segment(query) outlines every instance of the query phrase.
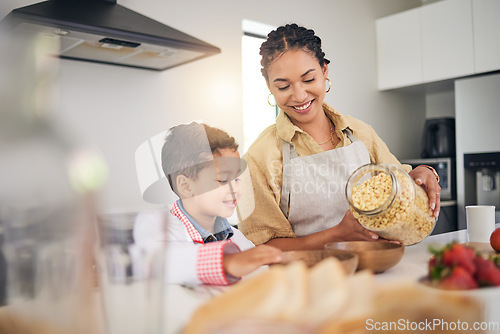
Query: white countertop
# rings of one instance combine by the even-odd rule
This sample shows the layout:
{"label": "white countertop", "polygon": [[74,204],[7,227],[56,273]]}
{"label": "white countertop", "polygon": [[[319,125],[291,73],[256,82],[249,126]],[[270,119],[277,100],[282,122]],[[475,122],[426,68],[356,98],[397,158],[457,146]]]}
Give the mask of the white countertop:
{"label": "white countertop", "polygon": [[[467,238],[466,229],[453,232],[446,233],[430,236],[419,243],[405,248],[405,253],[402,259],[397,265],[383,273],[376,275],[376,280],[382,284],[398,279],[404,279],[417,280],[423,277],[427,274],[427,269],[428,261],[431,255],[428,250],[429,245],[443,245],[454,240],[461,242],[467,242]],[[198,287],[188,288],[176,285],[168,285],[165,296],[167,301],[164,333],[179,333],[182,328],[189,320],[191,315],[199,305],[225,290],[221,287],[196,286]],[[500,288],[485,288],[476,290],[464,292],[478,297],[484,303],[485,309],[485,321],[490,321],[500,323]]]}
{"label": "white countertop", "polygon": [[[166,285],[158,285],[164,288],[163,309],[160,313],[163,324],[162,334],[181,333],[183,328],[189,321],[192,315],[198,307],[215,296],[225,291],[228,287],[213,287],[202,285],[191,287],[170,284]],[[376,281],[383,285],[390,284],[391,280],[401,280],[406,279],[416,282],[427,274],[428,261],[431,256],[427,248],[431,245],[437,246],[446,244],[452,241],[467,242],[467,234],[465,229],[431,236],[416,245],[407,246],[403,257],[397,265],[383,273],[375,275]],[[474,296],[484,305],[485,322],[490,322],[500,327],[500,288],[482,288],[474,290],[449,292]],[[134,334],[138,332],[130,325],[138,323],[138,314],[131,314],[120,317],[120,325],[123,330],[117,331],[121,334]],[[127,288],[127,293],[119,293],[116,300],[121,300],[121,309],[137,309],[137,307],[129,307],[131,299],[131,290]],[[263,267],[242,279],[248,279],[266,270],[268,267]],[[104,315],[100,310],[100,294],[96,293],[97,314]],[[500,334],[500,331],[490,331],[486,334]]]}

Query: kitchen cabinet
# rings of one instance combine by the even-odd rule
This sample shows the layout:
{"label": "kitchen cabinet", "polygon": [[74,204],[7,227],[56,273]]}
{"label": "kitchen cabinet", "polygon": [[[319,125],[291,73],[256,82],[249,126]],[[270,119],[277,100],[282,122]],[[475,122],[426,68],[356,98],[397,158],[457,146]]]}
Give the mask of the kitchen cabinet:
{"label": "kitchen cabinet", "polygon": [[423,78],[424,83],[447,79],[469,75],[474,73],[474,51],[472,27],[472,5],[470,0],[449,0],[445,1],[441,1],[425,6],[421,7],[422,50]]}
{"label": "kitchen cabinet", "polygon": [[479,73],[497,70],[500,69],[500,34],[498,33],[500,30],[500,1],[496,0],[473,0],[472,3],[473,7],[472,7],[474,30],[475,60],[475,72]]}
{"label": "kitchen cabinet", "polygon": [[377,58],[378,72],[378,88],[382,90],[413,85],[421,83],[423,79],[422,70],[420,20],[420,8],[417,8],[383,18],[376,21]]}
{"label": "kitchen cabinet", "polygon": [[498,18],[500,14],[500,0],[444,0],[386,17],[378,19],[376,25],[378,80],[378,89],[382,90],[405,87],[468,76],[474,74],[500,70],[500,22]]}

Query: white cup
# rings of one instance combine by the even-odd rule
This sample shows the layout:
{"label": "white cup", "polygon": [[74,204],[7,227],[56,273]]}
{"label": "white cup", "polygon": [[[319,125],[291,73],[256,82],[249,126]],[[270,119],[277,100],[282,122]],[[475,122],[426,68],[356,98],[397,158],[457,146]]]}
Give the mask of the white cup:
{"label": "white cup", "polygon": [[467,221],[468,241],[473,242],[489,243],[491,234],[495,229],[495,206],[485,205],[475,205],[471,206],[466,206],[466,217]]}

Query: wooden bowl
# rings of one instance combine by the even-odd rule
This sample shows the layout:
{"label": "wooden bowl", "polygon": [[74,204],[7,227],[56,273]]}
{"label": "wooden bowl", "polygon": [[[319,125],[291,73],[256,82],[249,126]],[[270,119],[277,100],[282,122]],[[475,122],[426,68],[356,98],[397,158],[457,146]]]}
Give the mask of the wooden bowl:
{"label": "wooden bowl", "polygon": [[326,249],[324,250],[313,250],[293,251],[289,251],[284,253],[285,263],[296,261],[303,261],[308,267],[312,267],[316,264],[325,259],[329,257],[334,257],[338,259],[344,270],[347,275],[351,275],[355,272],[358,265],[358,257],[355,253],[341,250]]}
{"label": "wooden bowl", "polygon": [[396,265],[401,259],[404,253],[405,247],[401,244],[382,241],[348,241],[344,242],[336,242],[325,244],[325,249],[334,250],[342,250],[352,252],[358,255],[359,260],[357,270],[369,269],[375,273],[380,273]]}

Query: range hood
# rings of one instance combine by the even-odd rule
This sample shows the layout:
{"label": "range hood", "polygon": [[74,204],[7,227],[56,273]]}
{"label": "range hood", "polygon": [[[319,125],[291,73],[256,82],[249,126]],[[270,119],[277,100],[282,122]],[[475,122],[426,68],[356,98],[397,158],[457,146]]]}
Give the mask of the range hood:
{"label": "range hood", "polygon": [[163,70],[215,54],[220,53],[220,49],[216,47],[117,4],[115,0],[49,0],[13,10],[2,20],[10,29],[37,32],[48,38],[57,38],[60,42],[60,52],[58,56],[62,58],[88,61],[155,70]]}

